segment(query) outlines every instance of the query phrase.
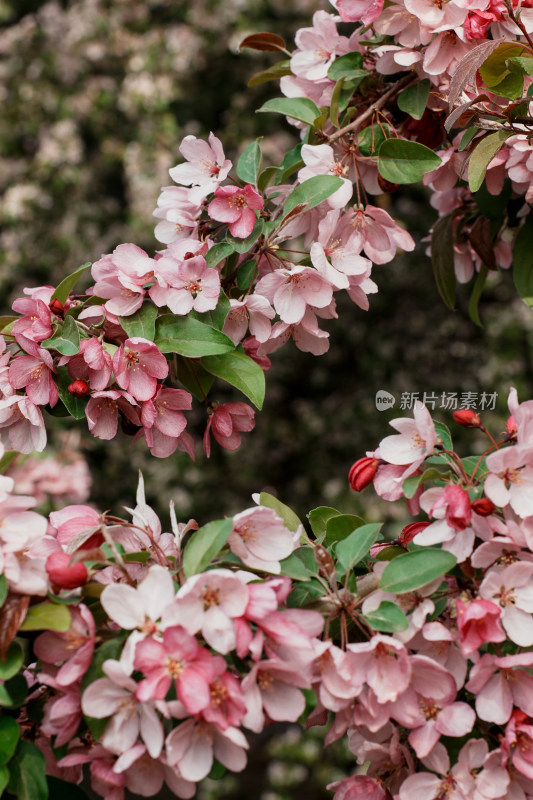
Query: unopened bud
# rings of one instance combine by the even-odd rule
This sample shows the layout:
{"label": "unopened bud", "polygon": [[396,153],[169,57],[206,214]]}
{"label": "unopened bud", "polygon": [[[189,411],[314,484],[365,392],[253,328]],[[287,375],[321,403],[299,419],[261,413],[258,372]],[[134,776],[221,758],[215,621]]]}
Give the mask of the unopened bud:
{"label": "unopened bud", "polygon": [[413,540],[415,536],[422,532],[430,523],[429,521],[420,521],[411,523],[405,526],[400,533],[398,539],[399,544],[404,547]]}
{"label": "unopened bud", "polygon": [[481,419],[477,413],[469,409],[461,409],[453,412],[453,417],[456,423],[464,427],[481,427]]}
{"label": "unopened bud", "polygon": [[328,551],[321,545],[316,545],[314,549],[315,562],[319,568],[319,572],[329,580],[335,573],[335,565],[332,557]]}
{"label": "unopened bud", "polygon": [[493,502],[487,498],[481,498],[473,501],[471,505],[473,511],[480,516],[489,516],[495,511],[495,506]]}
{"label": "unopened bud", "polygon": [[57,299],[53,299],[49,304],[50,310],[57,316],[63,318],[64,316],[64,305]]}
{"label": "unopened bud", "polygon": [[89,393],[90,389],[89,385],[86,381],[82,380],[76,380],[67,387],[70,394],[76,397],[81,398],[85,397]]}
{"label": "unopened bud", "polygon": [[355,491],[361,491],[373,481],[379,466],[379,460],[374,457],[363,457],[354,463],[349,471],[348,480],[351,488]]}
{"label": "unopened bud", "polygon": [[511,414],[506,423],[506,432],[509,439],[516,439],[517,435],[517,426],[514,418]]}
{"label": "unopened bud", "polygon": [[62,551],[57,551],[48,556],[45,567],[51,582],[55,586],[61,589],[74,589],[84,585],[89,580],[89,573],[84,563],[80,561],[71,565],[71,556]]}

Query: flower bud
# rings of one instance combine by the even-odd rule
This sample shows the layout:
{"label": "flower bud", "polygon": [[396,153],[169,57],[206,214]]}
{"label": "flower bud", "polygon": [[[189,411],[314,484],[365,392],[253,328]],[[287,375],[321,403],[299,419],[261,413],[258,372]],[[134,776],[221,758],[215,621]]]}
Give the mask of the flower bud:
{"label": "flower bud", "polygon": [[473,501],[471,505],[472,510],[477,514],[484,517],[489,516],[494,512],[495,506],[493,502],[487,498],[481,498]]}
{"label": "flower bud", "polygon": [[411,523],[405,526],[400,533],[398,538],[398,542],[400,545],[405,547],[408,543],[412,541],[414,537],[423,531],[430,523],[429,521],[420,521]]}
{"label": "flower bud", "polygon": [[461,409],[453,412],[453,417],[456,423],[464,427],[481,427],[481,420],[478,414],[470,409]]}
{"label": "flower bud", "polygon": [[511,414],[506,423],[506,432],[509,439],[516,439],[517,435],[517,426],[514,418]]}
{"label": "flower bud", "polygon": [[57,299],[53,299],[49,304],[50,310],[57,316],[63,318],[65,309],[63,304]]}
{"label": "flower bud", "polygon": [[90,389],[89,385],[86,381],[82,380],[76,380],[67,387],[70,394],[76,397],[81,398],[85,397],[89,393]]}
{"label": "flower bud", "polygon": [[88,571],[84,563],[80,561],[70,566],[71,556],[63,551],[58,551],[49,555],[46,561],[45,568],[53,585],[62,589],[74,589],[84,585],[88,581],[89,575]]}
{"label": "flower bud", "polygon": [[374,457],[363,457],[353,464],[349,472],[348,479],[351,489],[355,491],[361,491],[373,481],[379,466],[379,460]]}

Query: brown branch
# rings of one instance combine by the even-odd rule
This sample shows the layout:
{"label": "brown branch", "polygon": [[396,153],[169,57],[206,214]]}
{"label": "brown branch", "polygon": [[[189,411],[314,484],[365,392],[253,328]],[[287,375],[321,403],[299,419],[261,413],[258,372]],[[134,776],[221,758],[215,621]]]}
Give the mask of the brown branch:
{"label": "brown branch", "polygon": [[385,105],[400,92],[400,90],[415,80],[417,76],[412,72],[410,72],[400,79],[386,92],[376,101],[372,104],[361,114],[354,120],[346,126],[328,137],[328,143],[330,144],[346,134],[356,130],[370,117],[378,110]]}

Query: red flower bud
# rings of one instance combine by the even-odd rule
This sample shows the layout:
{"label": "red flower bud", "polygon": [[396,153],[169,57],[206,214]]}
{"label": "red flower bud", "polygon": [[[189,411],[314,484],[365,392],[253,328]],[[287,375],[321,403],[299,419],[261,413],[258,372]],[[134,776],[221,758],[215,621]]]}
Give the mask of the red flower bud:
{"label": "red flower bud", "polygon": [[517,426],[514,418],[511,414],[506,423],[506,428],[507,436],[511,439],[515,439],[517,436]]}
{"label": "red flower bud", "polygon": [[398,542],[400,545],[405,547],[408,543],[412,541],[415,536],[423,531],[430,523],[429,521],[420,521],[411,523],[405,526],[400,533],[398,538]]}
{"label": "red flower bud", "polygon": [[469,409],[461,409],[453,412],[453,417],[456,423],[464,427],[481,427],[481,419],[477,413]]}
{"label": "red flower bud", "polygon": [[81,398],[85,397],[89,392],[90,388],[87,382],[82,380],[76,380],[67,387],[69,392],[76,397]]}
{"label": "red flower bud", "polygon": [[363,457],[353,464],[349,472],[348,479],[351,489],[355,491],[361,491],[373,481],[379,466],[379,460],[374,457]]}
{"label": "red flower bud", "polygon": [[52,584],[61,589],[75,589],[87,583],[89,576],[88,570],[83,562],[77,562],[70,566],[71,556],[63,551],[57,551],[48,556],[45,567]]}
{"label": "red flower bud", "polygon": [[481,516],[487,516],[491,515],[495,511],[495,507],[494,503],[487,498],[481,498],[473,501],[471,505],[473,511],[477,514]]}
{"label": "red flower bud", "polygon": [[64,305],[57,299],[53,299],[49,304],[50,310],[57,316],[63,318],[64,314]]}

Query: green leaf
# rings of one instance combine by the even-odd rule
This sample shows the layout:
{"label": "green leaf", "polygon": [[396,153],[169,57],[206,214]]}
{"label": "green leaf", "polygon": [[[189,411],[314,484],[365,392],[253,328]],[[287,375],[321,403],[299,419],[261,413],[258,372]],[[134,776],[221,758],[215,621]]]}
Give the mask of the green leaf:
{"label": "green leaf", "polygon": [[73,381],[69,374],[66,366],[62,367],[58,367],[54,380],[58,390],[59,397],[70,415],[76,419],[85,419],[85,409],[89,399],[89,396],[81,398],[76,397],[68,391],[68,387]]}
{"label": "green leaf", "polygon": [[468,166],[468,179],[470,191],[474,193],[478,191],[483,183],[487,168],[504,144],[507,138],[512,135],[512,131],[499,130],[489,134],[483,138],[479,140],[471,154]]}
{"label": "green leaf", "polygon": [[303,581],[309,581],[313,574],[307,568],[299,557],[294,552],[291,555],[281,561],[280,560],[281,574],[294,580]]}
{"label": "green leaf", "polygon": [[301,152],[302,144],[298,144],[286,153],[278,169],[279,174],[275,181],[276,186],[277,185],[285,183],[290,176],[298,169],[299,169],[305,165],[301,158]]}
{"label": "green leaf", "polygon": [[202,366],[210,373],[236,387],[251,400],[258,409],[262,409],[265,393],[265,379],[263,370],[257,363],[243,352],[235,350],[233,352],[209,356],[202,358]]}
{"label": "green leaf", "polygon": [[388,137],[390,133],[390,129],[388,125],[384,124],[374,124],[366,127],[361,130],[356,137],[356,141],[360,154],[364,156],[374,156],[379,150],[382,144]]}
{"label": "green leaf", "polygon": [[228,243],[232,245],[234,251],[241,254],[248,252],[252,246],[263,232],[264,224],[263,219],[258,218],[255,223],[252,232],[248,237],[241,239],[232,236],[228,233],[226,238]]}
{"label": "green leaf", "polygon": [[479,316],[478,309],[479,300],[486,282],[488,274],[488,267],[483,263],[479,272],[476,278],[469,303],[469,315],[473,322],[480,327],[483,327]]}
{"label": "green leaf", "polygon": [[510,71],[523,75],[533,76],[533,57],[520,57],[514,56],[506,60],[505,63]]}
{"label": "green leaf", "polygon": [[350,535],[355,529],[364,525],[365,521],[361,518],[355,515],[345,514],[333,515],[330,519],[326,521],[326,534],[322,543],[326,546],[329,546],[344,539]]}
{"label": "green leaf", "polygon": [[0,474],[5,474],[13,462],[17,457],[20,453],[15,450],[7,450],[4,454],[0,460]]}
{"label": "green leaf", "polygon": [[454,451],[453,442],[449,428],[444,424],[440,422],[435,421],[434,424],[438,439],[441,440],[446,450]]}
{"label": "green leaf", "polygon": [[405,89],[398,95],[397,102],[399,108],[416,120],[420,120],[425,111],[430,90],[430,82],[427,78],[415,83]]}
{"label": "green leaf", "polygon": [[45,759],[42,753],[31,741],[20,741],[15,754],[9,764],[10,778],[8,786],[8,791],[15,795],[18,800],[48,800],[49,790],[45,773],[46,769]]}
{"label": "green leaf", "polygon": [[233,519],[229,518],[210,522],[192,534],[185,548],[183,555],[183,568],[186,578],[204,571],[226,543],[233,528]]}
{"label": "green leaf", "polygon": [[424,471],[422,475],[415,475],[411,476],[404,481],[402,485],[402,492],[407,499],[411,499],[415,494],[418,488],[426,482],[432,480],[443,480],[451,474],[448,472],[444,473],[434,468],[429,468]]}
{"label": "green leaf", "polygon": [[71,622],[71,615],[69,609],[65,606],[45,601],[29,608],[20,629],[22,631],[48,630],[61,632],[65,632],[69,630]]}
{"label": "green leaf", "polygon": [[5,315],[0,315],[0,333],[4,332],[10,332],[10,330],[6,331],[6,329],[11,328],[14,322],[21,318],[19,316]]}
{"label": "green leaf", "polygon": [[0,659],[0,680],[7,681],[16,675],[19,671],[23,664],[24,658],[24,654],[20,642],[13,640],[10,645],[5,660]]}
{"label": "green leaf", "polygon": [[465,150],[469,145],[475,136],[479,133],[481,129],[475,126],[470,126],[465,132],[462,137],[458,147],[458,151],[461,152]]}
{"label": "green leaf", "polygon": [[189,316],[180,316],[169,314],[158,318],[156,325],[156,335],[154,341],[162,353],[176,353],[191,358],[196,358],[204,356],[231,352],[236,348],[231,339],[220,331]]}
{"label": "green leaf", "polygon": [[125,317],[119,317],[120,323],[129,338],[139,337],[153,342],[155,334],[155,321],[158,313],[158,309],[153,303],[145,302],[139,310],[133,314]]}
{"label": "green leaf", "polygon": [[55,299],[59,300],[63,304],[64,304],[78,280],[91,265],[91,263],[87,262],[64,279],[61,282],[55,290],[51,297],[51,300]]}
{"label": "green leaf", "polygon": [[528,306],[533,308],[533,262],[531,256],[533,252],[533,220],[530,213],[526,218],[524,223],[520,229],[516,238],[513,250],[513,277],[516,289],[521,298]]}
{"label": "green leaf", "polygon": [[286,60],[278,63],[264,70],[254,74],[247,82],[247,87],[253,87],[267,82],[272,80],[276,80],[284,76],[291,74],[290,61]]}
{"label": "green leaf", "polygon": [[238,177],[247,184],[250,184],[256,187],[261,165],[262,157],[261,149],[259,143],[262,137],[256,140],[247,146],[239,158],[236,167]]}
{"label": "green leaf", "polygon": [[380,550],[375,557],[375,561],[391,561],[398,556],[406,552],[403,547],[396,545],[391,545]]}
{"label": "green leaf", "polygon": [[285,525],[291,532],[296,532],[302,523],[294,511],[288,506],[269,493],[265,492],[261,492],[259,498],[259,503],[260,505],[274,510],[283,521]]}
{"label": "green leaf", "polygon": [[337,58],[333,61],[328,70],[328,78],[333,81],[337,82],[341,78],[351,79],[364,77],[370,73],[362,68],[362,55],[358,52],[351,52]]}
{"label": "green leaf", "polygon": [[6,599],[9,589],[9,584],[5,575],[1,573],[0,578],[0,607],[2,607]]}
{"label": "green leaf", "polygon": [[255,113],[274,112],[298,120],[312,126],[314,122],[320,115],[320,110],[313,101],[307,98],[296,98],[280,97],[269,100],[259,109]]}
{"label": "green leaf", "polygon": [[230,302],[225,293],[221,291],[217,305],[215,309],[204,312],[189,312],[189,317],[193,318],[218,330],[222,330],[228,313],[230,309]]}
{"label": "green leaf", "polygon": [[279,167],[271,166],[264,169],[260,174],[258,178],[257,186],[259,193],[264,193],[265,189],[269,186],[272,180],[279,172]]}
{"label": "green leaf", "polygon": [[381,523],[372,523],[358,527],[348,536],[336,544],[335,551],[338,560],[346,572],[350,570],[362,560],[367,555],[372,545],[377,539],[380,533]]}
{"label": "green leaf", "polygon": [[189,359],[181,357],[177,357],[177,378],[184,387],[200,402],[204,401],[209,392],[214,381],[214,377],[205,371],[199,362],[194,363]]}
{"label": "green leaf", "polygon": [[239,289],[246,291],[250,286],[258,270],[257,259],[249,259],[240,266],[237,273],[236,282]]}
{"label": "green leaf", "polygon": [[51,800],[89,800],[88,796],[81,787],[52,776],[47,776],[48,785],[49,787]]}
{"label": "green leaf", "polygon": [[506,178],[501,192],[497,195],[490,194],[484,182],[480,189],[475,193],[474,197],[477,207],[482,214],[491,220],[495,220],[501,223],[503,217],[506,213],[512,190],[511,181]]}
{"label": "green leaf", "polygon": [[319,543],[321,544],[326,534],[327,521],[336,516],[341,516],[341,512],[334,508],[325,506],[320,506],[310,511],[307,515],[312,530]]}
{"label": "green leaf", "polygon": [[223,260],[231,255],[235,250],[234,246],[228,242],[221,242],[209,249],[205,257],[207,268],[214,268]]}
{"label": "green leaf", "polygon": [[55,350],[64,355],[71,356],[77,354],[80,349],[80,336],[78,327],[75,321],[72,317],[67,315],[62,324],[60,324],[52,336],[41,343],[43,347]]}
{"label": "green leaf", "polygon": [[479,72],[485,84],[496,94],[513,100],[522,96],[524,88],[523,72],[519,69],[510,69],[507,62],[511,58],[521,55],[524,51],[524,46],[516,43],[505,42],[497,47],[479,68]]}
{"label": "green leaf", "polygon": [[446,306],[453,310],[455,306],[456,279],[454,263],[453,214],[449,214],[437,220],[433,228],[431,243],[431,256],[434,275],[439,292]]}
{"label": "green leaf", "polygon": [[0,764],[5,765],[12,757],[17,747],[18,742],[20,738],[20,729],[18,724],[12,717],[4,715],[0,717]]}
{"label": "green leaf", "polygon": [[28,685],[23,674],[19,673],[4,683],[0,685],[0,706],[13,709],[22,706],[26,699],[28,691]]}
{"label": "green leaf", "polygon": [[345,79],[343,76],[337,82],[333,91],[330,104],[329,118],[332,124],[337,127],[339,126],[339,103]]}
{"label": "green leaf", "polygon": [[330,196],[342,186],[343,182],[341,178],[333,175],[318,175],[312,177],[300,184],[291,192],[286,201],[284,209],[285,215],[294,209],[297,205],[306,204],[306,211],[316,206]]}
{"label": "green leaf", "polygon": [[380,589],[384,591],[399,594],[414,591],[422,587],[451,570],[456,564],[456,557],[447,551],[429,547],[400,555],[386,565],[380,583]]}
{"label": "green leaf", "polygon": [[406,630],[408,627],[408,621],[406,616],[402,610],[396,604],[389,601],[383,601],[375,611],[363,615],[364,620],[374,629],[381,632],[390,633]]}
{"label": "green leaf", "polygon": [[3,764],[0,768],[0,797],[2,796],[5,789],[9,783],[10,775],[8,768]]}
{"label": "green leaf", "polygon": [[441,159],[431,149],[420,143],[396,138],[384,140],[379,150],[378,171],[388,182],[399,184],[406,184],[420,181],[426,173],[436,169],[441,163]]}

